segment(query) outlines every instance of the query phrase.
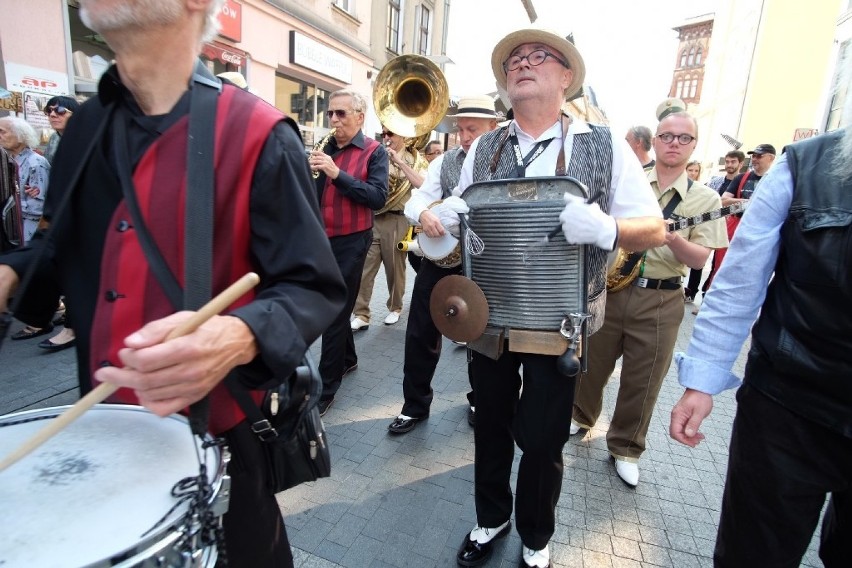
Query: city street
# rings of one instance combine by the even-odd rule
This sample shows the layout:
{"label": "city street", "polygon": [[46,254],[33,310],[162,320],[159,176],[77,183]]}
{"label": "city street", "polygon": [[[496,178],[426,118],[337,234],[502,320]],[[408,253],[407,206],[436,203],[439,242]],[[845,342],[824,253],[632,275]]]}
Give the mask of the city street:
{"label": "city street", "polygon": [[[452,567],[458,545],[475,523],[473,492],[474,463],[473,431],[467,422],[465,350],[447,341],[433,384],[435,395],[430,418],[405,436],[389,436],[387,426],[402,406],[403,344],[408,305],[397,325],[384,326],[386,287],[380,270],[372,301],[373,321],[368,330],[356,332],[359,368],[347,376],[325,420],[331,444],[334,471],[331,477],[278,494],[298,568]],[[629,489],[616,475],[605,445],[605,433],[618,383],[619,365],[606,391],[603,417],[591,432],[573,437],[564,450],[565,472],[556,532],[551,542],[552,565],[556,567],[710,567],[727,461],[727,447],[735,406],[733,391],[716,397],[713,413],[702,428],[708,438],[695,450],[672,441],[668,435],[669,411],[682,392],[672,368],[663,387],[649,434],[647,450],[640,461],[641,480],[637,489]],[[37,340],[4,342],[0,378],[0,414],[71,403],[77,399],[73,349],[50,355],[37,348]],[[498,543],[488,567],[516,567],[522,545],[514,529],[509,538]],[[685,349],[695,318],[687,304],[677,349]],[[819,567],[815,538],[802,566]],[[745,358],[741,353],[736,372],[741,375]],[[409,269],[409,295],[414,275]]]}

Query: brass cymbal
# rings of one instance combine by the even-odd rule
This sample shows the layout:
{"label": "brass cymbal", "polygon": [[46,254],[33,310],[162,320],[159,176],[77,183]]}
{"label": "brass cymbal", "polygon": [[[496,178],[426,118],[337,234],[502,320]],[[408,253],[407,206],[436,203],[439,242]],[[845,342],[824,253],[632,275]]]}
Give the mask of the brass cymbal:
{"label": "brass cymbal", "polygon": [[460,275],[451,275],[443,278],[435,285],[430,298],[430,313],[434,323],[440,332],[451,340],[465,342],[472,341],[480,337],[484,331],[487,324],[489,313],[487,300],[482,290],[470,279]]}

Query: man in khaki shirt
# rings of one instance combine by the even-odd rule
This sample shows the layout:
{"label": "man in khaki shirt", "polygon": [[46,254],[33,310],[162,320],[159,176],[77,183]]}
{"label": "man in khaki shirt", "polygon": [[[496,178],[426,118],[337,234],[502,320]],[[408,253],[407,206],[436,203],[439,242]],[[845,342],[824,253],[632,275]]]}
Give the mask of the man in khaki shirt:
{"label": "man in khaki shirt", "polygon": [[[667,234],[666,245],[648,250],[640,261],[640,277],[624,289],[608,293],[604,325],[588,343],[588,372],[578,377],[571,432],[592,428],[601,412],[603,392],[619,357],[623,357],[620,385],[614,413],[607,434],[607,446],[614,460],[617,474],[629,486],[636,487],[639,478],[638,461],[645,448],[645,439],[658,393],[670,365],[678,330],[683,317],[683,295],[681,282],[691,268],[703,268],[711,250],[728,246],[724,221],[719,219]],[[676,193],[682,199],[673,211],[676,216],[689,217],[722,207],[720,199],[715,191],[697,183],[689,184],[685,169],[697,142],[697,123],[687,112],[675,112],[664,117],[658,125],[654,141],[656,164],[647,174],[662,210]]]}

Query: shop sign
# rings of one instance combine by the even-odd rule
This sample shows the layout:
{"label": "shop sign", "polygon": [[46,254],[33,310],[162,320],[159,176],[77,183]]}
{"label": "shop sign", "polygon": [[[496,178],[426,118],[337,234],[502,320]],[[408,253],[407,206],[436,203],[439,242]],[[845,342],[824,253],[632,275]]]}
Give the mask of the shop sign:
{"label": "shop sign", "polygon": [[347,84],[351,84],[352,74],[352,59],[339,52],[291,29],[290,34],[290,62],[339,80]]}
{"label": "shop sign", "polygon": [[225,0],[223,4],[218,18],[220,25],[219,35],[237,42],[241,42],[241,5],[233,0]]}
{"label": "shop sign", "polygon": [[819,134],[819,130],[810,128],[797,128],[794,132],[793,141],[803,140],[809,138],[813,137]]}
{"label": "shop sign", "polygon": [[229,63],[239,68],[242,68],[246,53],[241,51],[225,49],[216,45],[208,43],[202,46],[202,54],[211,59],[217,59],[223,63]]}
{"label": "shop sign", "polygon": [[7,62],[5,66],[7,89],[13,92],[19,92],[30,91],[50,95],[63,95],[69,93],[68,78],[65,74],[45,69]]}

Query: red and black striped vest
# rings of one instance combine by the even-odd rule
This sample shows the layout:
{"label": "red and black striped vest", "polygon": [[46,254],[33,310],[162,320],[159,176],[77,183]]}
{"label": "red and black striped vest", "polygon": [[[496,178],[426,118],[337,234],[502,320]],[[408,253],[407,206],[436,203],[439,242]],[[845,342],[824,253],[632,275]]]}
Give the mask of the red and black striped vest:
{"label": "red and black striped vest", "polygon": [[[321,212],[327,236],[332,237],[352,234],[369,229],[373,226],[373,211],[367,205],[358,203],[341,193],[330,178],[326,178],[321,200]],[[341,169],[357,179],[366,180],[368,172],[368,163],[372,154],[379,146],[378,142],[367,137],[363,137],[365,144],[363,149],[351,143],[333,157],[335,164]]]}
{"label": "red and black striped vest", "polygon": [[[256,271],[250,260],[249,201],[252,174],[263,147],[272,129],[284,117],[279,111],[258,98],[226,84],[218,100],[216,120],[214,160],[215,176],[215,219],[213,261],[213,295],[218,294],[246,272]],[[151,270],[134,231],[126,204],[122,201],[114,212],[105,240],[101,264],[99,295],[92,326],[90,356],[91,371],[104,364],[121,364],[116,352],[123,347],[123,339],[146,323],[168,315],[174,311]],[[185,116],[156,140],[147,150],[136,167],[133,178],[141,213],[163,257],[182,286],[184,281],[184,233],[188,116]],[[232,428],[245,417],[221,383],[211,393],[210,431],[216,434]],[[135,395],[130,389],[120,389],[113,397],[113,402],[139,404]],[[249,293],[233,304],[232,309],[250,302],[255,294]]]}

